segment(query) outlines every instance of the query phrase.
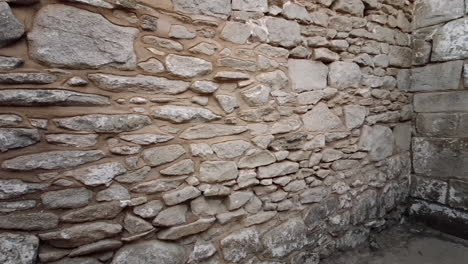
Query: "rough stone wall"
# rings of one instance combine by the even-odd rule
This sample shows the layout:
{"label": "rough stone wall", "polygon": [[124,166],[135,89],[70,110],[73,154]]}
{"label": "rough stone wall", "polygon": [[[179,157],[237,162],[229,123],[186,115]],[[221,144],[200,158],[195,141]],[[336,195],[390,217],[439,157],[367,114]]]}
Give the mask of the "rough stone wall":
{"label": "rough stone wall", "polygon": [[405,76],[411,66],[410,30],[412,3],[401,0],[324,0],[308,1],[224,0],[72,0],[66,1],[9,0],[0,2],[0,215],[0,263],[53,263],[171,264],[194,263],[314,263],[338,250],[345,250],[366,242],[370,231],[399,220],[399,204],[405,202],[409,188],[412,99],[406,88]]}
{"label": "rough stone wall", "polygon": [[415,199],[411,209],[412,214],[421,218],[430,224],[456,235],[468,237],[467,227],[468,215],[468,132],[468,82],[468,1],[461,0],[443,1],[416,1],[414,7],[414,21],[413,44],[414,53],[413,62],[414,68],[410,71],[401,73],[400,80],[407,80],[407,89],[414,94],[414,106],[416,135],[413,139],[413,165],[415,174],[412,178],[411,196]]}

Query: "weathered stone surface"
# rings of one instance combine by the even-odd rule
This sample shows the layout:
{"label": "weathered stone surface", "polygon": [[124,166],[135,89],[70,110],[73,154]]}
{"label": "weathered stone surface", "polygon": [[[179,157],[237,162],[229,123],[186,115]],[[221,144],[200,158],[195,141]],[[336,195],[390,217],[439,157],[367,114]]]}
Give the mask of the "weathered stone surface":
{"label": "weathered stone surface", "polygon": [[133,44],[138,32],[136,28],[123,27],[112,24],[101,15],[70,6],[60,5],[47,5],[40,10],[36,15],[33,30],[28,34],[29,46],[29,50],[31,57],[42,62],[50,65],[76,69],[91,68],[98,68],[104,66],[110,66],[125,69],[130,69],[135,68],[136,60]]}
{"label": "weathered stone surface", "polygon": [[73,257],[92,254],[93,253],[103,252],[110,251],[120,248],[123,244],[121,241],[117,240],[108,239],[106,240],[102,240],[97,242],[82,246],[74,250],[67,256],[72,257]]}
{"label": "weathered stone surface", "polygon": [[208,229],[212,226],[216,219],[217,218],[202,218],[190,224],[180,226],[172,227],[168,229],[162,231],[158,233],[157,238],[164,240],[176,240],[180,238],[195,234],[200,233]]}
{"label": "weathered stone surface", "polygon": [[91,147],[97,144],[97,141],[98,135],[92,134],[48,134],[50,135],[46,135],[46,140],[48,143],[60,145],[70,147],[76,147],[80,148]]}
{"label": "weathered stone surface", "polygon": [[302,116],[303,123],[306,130],[318,132],[323,132],[333,130],[342,129],[345,127],[339,117],[334,114],[330,109],[328,109],[327,105],[323,103],[318,103],[313,109]]}
{"label": "weathered stone surface", "polygon": [[152,93],[151,94],[157,93],[166,94],[177,94],[187,91],[190,85],[190,82],[176,80],[172,80],[162,77],[157,77],[144,75],[130,76],[125,76],[106,74],[98,74],[89,74],[88,78],[100,88],[107,91],[116,92]]}
{"label": "weathered stone surface", "polygon": [[271,164],[275,162],[276,162],[276,158],[271,152],[264,150],[258,150],[251,153],[249,153],[245,156],[239,160],[238,164],[239,168],[254,168]]}
{"label": "weathered stone surface", "polygon": [[162,63],[158,60],[154,58],[149,59],[149,60],[138,63],[138,67],[142,69],[144,71],[150,73],[161,73],[165,71],[166,69],[163,63]]}
{"label": "weathered stone surface", "polygon": [[164,206],[162,202],[158,200],[153,200],[141,205],[134,208],[133,211],[135,214],[144,218],[151,218],[156,216],[160,213]]}
{"label": "weathered stone surface", "polygon": [[207,139],[215,137],[219,137],[232,135],[241,134],[249,129],[245,126],[233,126],[225,125],[214,124],[210,125],[197,125],[189,128],[182,132],[180,138],[189,140],[190,139]]}
{"label": "weathered stone surface", "polygon": [[39,240],[36,236],[32,235],[25,235],[9,233],[2,233],[0,236],[0,258],[3,264],[32,264],[36,263],[36,259],[38,254]]}
{"label": "weathered stone surface", "polygon": [[[112,9],[116,7],[115,5],[110,2],[108,2],[104,0],[68,0],[66,1],[72,2],[85,4],[97,7],[100,7],[108,9]],[[114,2],[117,4],[118,2],[119,1]]]}
{"label": "weathered stone surface", "polygon": [[116,183],[114,183],[108,188],[104,190],[98,192],[96,196],[96,200],[99,202],[106,201],[113,201],[130,200],[131,196],[128,190],[123,186]]}
{"label": "weathered stone surface", "polygon": [[219,89],[219,84],[209,81],[194,81],[190,87],[191,90],[198,93],[205,94],[209,94],[213,93],[217,90]]}
{"label": "weathered stone surface", "polygon": [[420,134],[424,136],[441,137],[452,137],[450,136],[467,137],[468,135],[468,114],[462,113],[426,113],[422,114],[418,114],[417,116],[415,125],[417,130]]}
{"label": "weathered stone surface", "polygon": [[238,209],[242,207],[253,197],[253,193],[250,191],[238,191],[240,192],[235,192],[231,194],[227,197],[226,204],[227,209],[231,211],[234,210]]}
{"label": "weathered stone surface", "polygon": [[25,31],[25,27],[15,16],[12,12],[9,6],[6,2],[0,2],[0,47],[3,47],[21,38]]}
{"label": "weathered stone surface", "polygon": [[0,199],[6,199],[15,198],[23,195],[37,192],[46,190],[49,186],[49,184],[35,183],[26,183],[20,180],[13,179],[11,180],[0,180]]}
{"label": "weathered stone surface", "polygon": [[463,0],[453,0],[441,2],[436,0],[417,0],[414,4],[414,19],[413,26],[415,29],[429,26],[438,24],[452,20],[463,16],[464,12],[464,5]]}
{"label": "weathered stone surface", "polygon": [[389,56],[390,60],[389,62],[390,66],[403,67],[407,68],[411,67],[412,63],[412,56],[413,52],[411,48],[406,47],[394,46],[390,46],[389,52]]}
{"label": "weathered stone surface", "polygon": [[93,114],[89,115],[79,116],[64,118],[54,119],[54,122],[60,127],[72,130],[79,131],[91,131],[103,133],[116,133],[132,131],[140,129],[151,124],[151,120],[147,115],[132,114],[110,115],[100,114]]}
{"label": "weathered stone surface", "polygon": [[150,148],[143,151],[142,156],[145,161],[149,166],[153,167],[168,163],[173,161],[177,159],[181,156],[186,153],[185,149],[180,145],[169,145],[167,146]]}
{"label": "weathered stone surface", "polygon": [[393,154],[394,144],[394,138],[393,133],[391,129],[387,127],[378,125],[371,126],[364,126],[361,135],[359,142],[359,148],[363,150],[369,151],[369,159],[375,161],[383,160]]}
{"label": "weathered stone surface", "polygon": [[135,244],[127,245],[120,249],[115,255],[111,263],[112,264],[134,264],[138,263],[145,264],[184,264],[186,260],[187,255],[183,247],[174,243],[168,243],[156,240],[150,240],[141,242]]}
{"label": "weathered stone surface", "polygon": [[258,168],[258,178],[262,179],[267,178],[272,178],[290,174],[295,173],[299,170],[299,164],[295,162],[287,161],[282,161],[284,162],[276,163],[263,167]]}
{"label": "weathered stone surface", "polygon": [[313,90],[320,90],[326,88],[327,84],[328,67],[321,62],[307,60],[290,59],[288,62],[288,66],[289,74],[291,78],[294,91],[297,92],[301,92]]}
{"label": "weathered stone surface", "polygon": [[433,48],[432,52],[431,61],[444,61],[451,60],[464,59],[468,58],[468,50],[466,46],[466,42],[468,34],[468,18],[463,18],[458,20],[452,21],[439,28],[435,34],[433,38]]}
{"label": "weathered stone surface", "polygon": [[23,120],[23,119],[21,116],[13,114],[0,114],[0,127],[7,127],[19,125]]}
{"label": "weathered stone surface", "polygon": [[329,86],[341,89],[348,88],[356,88],[360,85],[361,79],[361,71],[359,67],[356,63],[348,62],[334,62],[329,65],[330,71],[328,78]]}
{"label": "weathered stone surface", "polygon": [[412,146],[413,154],[413,164],[415,173],[429,176],[433,176],[442,179],[450,177],[456,177],[467,178],[468,166],[467,160],[468,158],[467,138],[432,138],[414,137]]}
{"label": "weathered stone surface", "polygon": [[236,97],[228,95],[224,95],[220,94],[215,96],[216,99],[223,110],[224,111],[227,113],[231,113],[235,111],[240,106],[238,101]]}
{"label": "weathered stone surface", "polygon": [[454,90],[459,89],[462,70],[463,66],[463,61],[452,61],[448,62],[428,65],[423,67],[415,68],[412,69],[412,78],[411,87],[410,91],[426,91],[449,90]]}
{"label": "weathered stone surface", "polygon": [[0,128],[0,151],[3,152],[10,150],[8,149],[13,149],[26,147],[34,144],[40,141],[40,136],[37,129],[10,128]]}
{"label": "weathered stone surface", "polygon": [[181,25],[172,25],[169,32],[169,37],[179,39],[193,39],[197,36],[196,33],[190,30],[186,27]]}
{"label": "weathered stone surface", "polygon": [[[147,35],[148,36],[143,36],[142,39],[143,43],[152,45],[156,46],[160,48],[178,51],[183,51],[184,47],[180,42],[164,38],[160,38],[155,36]],[[157,54],[161,55],[161,51],[157,51],[156,55]],[[163,51],[162,55],[166,54]]]}
{"label": "weathered stone surface", "polygon": [[31,209],[35,207],[36,207],[37,203],[35,200],[22,200],[22,201],[2,202],[0,202],[0,213],[10,213],[18,211]]}
{"label": "weathered stone surface", "polygon": [[50,84],[54,82],[58,79],[57,76],[51,74],[43,73],[3,73],[1,74],[0,75],[0,84],[12,85],[27,84]]}
{"label": "weathered stone surface", "polygon": [[334,10],[352,14],[353,15],[359,16],[363,17],[365,7],[362,1],[360,0],[338,0],[336,1],[335,1],[332,7]]}
{"label": "weathered stone surface", "polygon": [[419,93],[415,94],[413,103],[415,112],[447,112],[458,111],[462,112],[468,110],[468,104],[466,103],[468,100],[468,91],[454,91],[452,92],[445,92],[423,93]]}
{"label": "weathered stone surface", "polygon": [[299,44],[302,40],[300,32],[300,27],[298,23],[294,21],[289,21],[281,18],[267,17],[265,22],[268,32],[268,43],[276,45],[279,45],[284,47],[289,48],[293,47]]}
{"label": "weathered stone surface", "polygon": [[74,208],[79,208],[88,205],[93,195],[91,191],[85,188],[74,188],[72,189],[68,189],[56,191],[47,192],[41,195],[41,200],[45,207],[51,209]]}
{"label": "weathered stone surface", "polygon": [[151,170],[151,167],[147,166],[145,166],[140,169],[123,174],[115,177],[114,179],[119,182],[122,183],[131,183],[140,182],[144,180],[148,175]]}
{"label": "weathered stone surface", "polygon": [[240,72],[224,71],[220,71],[219,73],[218,71],[214,77],[215,80],[222,81],[236,82],[239,81],[246,80],[250,79],[250,75],[245,73]]}
{"label": "weathered stone surface", "polygon": [[247,24],[237,22],[233,22],[227,21],[221,33],[220,37],[225,40],[231,42],[238,44],[245,44],[249,38],[251,34],[251,29],[249,25]]}
{"label": "weathered stone surface", "polygon": [[160,134],[125,134],[118,136],[122,139],[136,144],[143,145],[147,145],[166,142],[174,138],[173,136]]}
{"label": "weathered stone surface", "polygon": [[44,169],[60,169],[73,167],[77,166],[102,159],[104,157],[104,153],[99,150],[91,150],[87,151],[54,151],[35,154],[30,154],[7,160],[2,163],[2,168],[7,169],[25,171],[25,170]]}
{"label": "weathered stone surface", "polygon": [[348,105],[343,108],[344,112],[345,122],[345,124],[347,128],[352,129],[360,127],[364,122],[365,118],[367,114],[367,110],[365,107],[357,105]]}
{"label": "weathered stone surface", "polygon": [[98,220],[112,219],[116,217],[123,209],[123,207],[119,201],[115,201],[111,202],[106,202],[88,206],[81,209],[71,211],[61,216],[61,220],[65,222],[76,223]]}
{"label": "weathered stone surface", "polygon": [[178,205],[170,207],[169,207],[161,211],[153,221],[153,224],[157,226],[173,226],[182,224],[186,223],[186,214],[188,209],[187,205]]}
{"label": "weathered stone surface", "polygon": [[174,0],[174,6],[176,10],[191,14],[200,14],[217,17],[225,19],[230,15],[231,11],[231,1],[229,0]]}
{"label": "weathered stone surface", "polygon": [[[50,264],[99,264],[102,263],[98,260],[94,258],[90,257],[80,257],[70,258],[66,257],[59,260],[58,261],[50,262]],[[82,1],[80,0],[72,0],[75,1]],[[60,256],[63,257],[65,256]]]}
{"label": "weathered stone surface", "polygon": [[225,260],[231,262],[238,263],[245,259],[248,255],[254,254],[258,252],[262,249],[262,246],[259,233],[253,228],[245,229],[239,232],[233,233],[222,239],[220,242],[223,254]]}
{"label": "weathered stone surface", "polygon": [[195,198],[201,195],[201,192],[196,188],[192,186],[188,186],[181,189],[168,193],[167,193],[162,196],[165,203],[170,206],[178,204]]}
{"label": "weathered stone surface", "polygon": [[207,259],[215,254],[217,250],[213,243],[200,240],[197,240],[194,246],[193,250],[190,255],[187,263],[198,263],[202,261],[203,260]]}
{"label": "weathered stone surface", "polygon": [[57,215],[50,213],[26,213],[24,214],[9,214],[0,216],[0,229],[19,230],[30,231],[41,230],[45,230],[52,229],[58,226],[59,219]]}
{"label": "weathered stone surface", "polygon": [[169,105],[163,105],[165,106],[160,106],[152,108],[152,115],[157,118],[167,120],[176,123],[182,123],[192,121],[201,121],[199,122],[207,121],[211,121],[222,117],[212,112],[211,110],[200,107],[185,106]]}
{"label": "weathered stone surface", "polygon": [[155,180],[141,183],[137,184],[131,188],[131,191],[138,193],[145,193],[149,194],[168,191],[175,189],[181,185],[183,180],[179,179],[157,179],[159,180]]}
{"label": "weathered stone surface", "polygon": [[121,163],[117,162],[110,162],[107,163],[85,167],[63,173],[64,176],[72,177],[76,179],[86,185],[91,186],[105,185],[109,185],[115,177],[124,173],[127,171]]}
{"label": "weathered stone surface", "polygon": [[166,57],[166,66],[169,72],[176,76],[187,78],[202,76],[210,73],[213,69],[211,62],[195,57],[185,56],[171,54]]}
{"label": "weathered stone surface", "polygon": [[228,159],[235,158],[240,156],[247,150],[253,146],[248,142],[243,140],[233,140],[235,141],[230,141],[214,144],[213,143],[212,148],[218,157],[222,159]]}
{"label": "weathered stone surface", "polygon": [[256,12],[264,12],[268,11],[268,1],[266,0],[233,0],[232,3],[232,9],[235,10],[247,11]]}
{"label": "weathered stone surface", "polygon": [[461,209],[465,210],[468,209],[468,197],[467,199],[466,195],[468,192],[468,183],[464,181],[452,180],[451,179],[450,183],[448,199],[448,204],[452,207]]}
{"label": "weathered stone surface", "polygon": [[92,222],[94,223],[89,223],[71,226],[60,230],[41,234],[39,236],[41,240],[46,241],[57,247],[62,248],[72,248],[84,245],[117,235],[122,231],[122,226],[118,224],[114,224],[102,222]]}
{"label": "weathered stone surface", "polygon": [[21,67],[24,63],[24,59],[15,57],[4,56],[0,56],[0,70],[10,70],[15,69]]}
{"label": "weathered stone surface", "polygon": [[433,202],[437,202],[442,204],[446,204],[446,201],[448,189],[448,183],[443,181],[427,178],[415,176],[411,176],[411,188],[410,195],[413,197],[422,199]]}
{"label": "weathered stone surface", "polygon": [[200,181],[208,183],[217,183],[232,180],[237,178],[238,174],[238,169],[236,163],[231,161],[206,161],[200,164],[200,173],[199,177]]}
{"label": "weathered stone surface", "polygon": [[295,250],[299,250],[308,245],[314,242],[310,236],[310,233],[302,220],[298,218],[293,218],[275,227],[269,231],[263,236],[262,241],[265,246],[266,250],[265,254],[269,257],[275,258],[279,258],[284,257],[288,255]]}
{"label": "weathered stone surface", "polygon": [[0,91],[0,105],[5,106],[49,106],[53,105],[66,106],[82,106],[105,105],[109,105],[110,103],[109,97],[93,94],[88,94],[65,90],[49,89],[6,89]]}
{"label": "weathered stone surface", "polygon": [[189,174],[194,173],[195,169],[195,163],[190,159],[185,159],[170,166],[159,172],[163,175],[169,176],[173,176],[186,175]]}

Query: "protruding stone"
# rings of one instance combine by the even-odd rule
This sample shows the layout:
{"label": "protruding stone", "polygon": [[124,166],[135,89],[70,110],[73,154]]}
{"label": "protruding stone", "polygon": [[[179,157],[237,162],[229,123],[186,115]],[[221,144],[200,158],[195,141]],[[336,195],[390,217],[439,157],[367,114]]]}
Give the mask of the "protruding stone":
{"label": "protruding stone", "polygon": [[120,248],[123,244],[120,240],[106,239],[108,240],[103,240],[86,245],[77,248],[72,251],[68,256],[71,257],[81,256],[101,252],[111,251]]}
{"label": "protruding stone", "polygon": [[88,206],[80,209],[74,210],[62,215],[61,220],[65,222],[73,223],[77,223],[91,221],[99,220],[112,219],[116,217],[123,209],[119,201],[115,201],[111,202],[106,202]]}
{"label": "protruding stone", "polygon": [[332,7],[334,10],[343,12],[362,17],[364,15],[364,11],[365,7],[362,1],[360,0],[338,0],[336,1],[335,1]]}
{"label": "protruding stone", "polygon": [[219,94],[215,96],[222,109],[227,113],[231,113],[235,111],[240,106],[238,101],[236,97],[228,95],[225,95]]}
{"label": "protruding stone", "polygon": [[153,221],[153,224],[157,226],[173,226],[182,224],[186,223],[186,214],[188,209],[187,205],[178,205],[170,207],[169,207],[161,211]]}
{"label": "protruding stone", "polygon": [[195,166],[194,162],[190,159],[185,159],[170,166],[159,172],[163,175],[172,176],[177,176],[190,174],[194,172],[195,170]]}
{"label": "protruding stone", "polygon": [[167,146],[150,148],[143,151],[142,156],[148,165],[153,167],[168,163],[173,161],[177,159],[181,156],[186,153],[185,149],[180,145],[169,145]]}
{"label": "protruding stone", "polygon": [[163,199],[166,204],[170,206],[178,204],[195,198],[201,195],[201,192],[196,188],[192,186],[188,186],[183,188],[163,195]]}
{"label": "protruding stone", "polygon": [[197,36],[196,33],[190,30],[186,27],[181,25],[172,25],[169,32],[169,37],[179,39],[193,39]]}
{"label": "protruding stone", "polygon": [[148,76],[144,75],[130,76],[123,76],[107,74],[101,74],[97,73],[87,75],[91,81],[96,84],[97,87],[104,90],[114,92],[123,92],[146,93],[155,94],[153,93],[168,94],[177,94],[187,91],[191,83],[189,82],[177,80],[172,80],[162,77]]}
{"label": "protruding stone", "polygon": [[313,90],[318,90],[326,88],[327,84],[328,67],[322,63],[306,60],[289,59],[288,62],[288,67],[290,76],[292,80],[293,89],[297,92],[301,92]]}
{"label": "protruding stone", "polygon": [[93,68],[98,68],[104,66],[110,66],[125,69],[131,69],[136,67],[136,56],[134,50],[134,43],[138,30],[134,28],[117,26],[111,23],[101,15],[70,6],[60,5],[55,4],[44,6],[36,15],[33,29],[28,35],[30,53],[33,58],[42,62],[50,65],[76,69]]}
{"label": "protruding stone", "polygon": [[272,17],[268,17],[265,22],[268,32],[268,43],[282,46],[287,48],[291,48],[298,45],[302,40],[300,32],[300,27],[298,23],[294,21],[290,21],[280,18]]}
{"label": "protruding stone", "polygon": [[49,84],[53,83],[58,79],[56,75],[45,73],[36,73],[33,72],[29,73],[0,73],[0,84],[12,85],[29,84],[36,84],[40,85],[45,84]]}
{"label": "protruding stone", "polygon": [[2,163],[2,168],[7,169],[24,171],[28,170],[43,169],[60,169],[74,167],[98,160],[104,158],[104,153],[99,150],[90,150],[88,151],[54,151],[35,154],[31,154],[17,157],[12,159],[7,160]]}
{"label": "protruding stone", "polygon": [[332,130],[343,129],[344,126],[340,118],[333,113],[330,109],[328,109],[327,105],[323,103],[319,103],[310,111],[303,115],[302,120],[303,118],[304,128],[310,131],[319,132],[324,132]]}
{"label": "protruding stone", "polygon": [[0,114],[0,127],[5,127],[16,126],[20,124],[23,120],[23,119],[21,116],[13,114]]}
{"label": "protruding stone", "polygon": [[31,209],[35,207],[36,207],[37,203],[35,200],[22,200],[22,201],[2,202],[0,202],[0,213],[10,213],[18,211]]}
{"label": "protruding stone", "polygon": [[346,126],[348,129],[352,129],[360,127],[364,123],[366,115],[367,115],[367,110],[365,107],[357,105],[348,105],[343,108],[344,112],[345,122]]}
{"label": "protruding stone", "polygon": [[232,3],[232,9],[235,10],[245,11],[256,12],[262,12],[264,13],[268,11],[268,1],[266,0],[233,0]]}
{"label": "protruding stone", "polygon": [[241,156],[242,154],[252,146],[249,142],[242,140],[236,140],[232,141],[229,141],[221,143],[213,144],[212,147],[217,156],[221,158],[222,159],[229,159]]}
{"label": "protruding stone", "polygon": [[1,16],[0,25],[0,47],[3,47],[21,38],[25,31],[25,27],[15,16],[12,12],[7,2],[0,2],[0,18]]}
{"label": "protruding stone", "polygon": [[215,254],[217,250],[213,243],[207,242],[198,239],[194,246],[192,253],[190,254],[188,263],[198,263],[202,261],[203,260],[207,259]]}
{"label": "protruding stone", "polygon": [[171,54],[166,57],[166,66],[169,72],[177,76],[186,78],[197,77],[205,75],[211,72],[213,69],[211,62],[195,57],[185,56]]}
{"label": "protruding stone", "polygon": [[191,87],[189,88],[195,92],[203,94],[209,94],[213,93],[219,89],[219,84],[209,81],[196,81],[192,83]]}
{"label": "protruding stone", "polygon": [[239,168],[254,168],[271,164],[275,162],[276,162],[276,158],[271,152],[264,150],[258,150],[260,151],[255,151],[251,153],[249,153],[245,156],[239,160],[238,164]]}
{"label": "protruding stone", "polygon": [[214,77],[215,80],[224,81],[235,82],[239,81],[246,80],[250,79],[250,75],[245,73],[239,72],[224,71],[220,71],[219,73],[218,71]]}
{"label": "protruding stone", "polygon": [[258,168],[258,177],[259,179],[272,178],[295,173],[299,170],[299,164],[295,162],[288,161],[284,161],[282,162],[276,163],[263,167]]}
{"label": "protruding stone", "polygon": [[92,114],[88,115],[72,117],[56,119],[53,120],[59,127],[66,128],[71,130],[80,131],[91,131],[103,133],[116,133],[132,131],[140,129],[151,124],[151,121],[149,117],[144,115],[132,114],[111,115],[99,114]]}
{"label": "protruding stone", "polygon": [[119,184],[115,183],[108,188],[104,190],[98,192],[96,196],[96,200],[99,202],[106,201],[122,201],[130,200],[131,196],[128,190],[123,186]]}
{"label": "protruding stone", "polygon": [[160,106],[152,108],[152,115],[157,118],[167,120],[176,123],[182,123],[192,121],[199,121],[201,122],[206,121],[210,121],[221,118],[220,116],[215,114],[210,110],[200,107],[185,106],[169,105],[163,105],[165,106]]}
{"label": "protruding stone", "polygon": [[[156,46],[160,48],[171,50],[179,51],[179,52],[184,50],[184,47],[180,42],[164,38],[157,37],[155,36],[148,35],[142,37],[142,41],[143,43],[152,45]],[[158,55],[163,55],[166,53],[159,51],[151,51],[154,53]]]}
{"label": "protruding stone", "polygon": [[158,134],[125,134],[118,136],[122,139],[136,144],[143,145],[147,145],[166,142],[174,138],[173,136]]}
{"label": "protruding stone", "polygon": [[19,197],[23,195],[37,192],[46,190],[49,186],[49,184],[35,183],[26,183],[20,180],[14,179],[9,180],[0,180],[0,199],[9,199]]}
{"label": "protruding stone", "polygon": [[161,73],[165,71],[166,69],[163,63],[158,60],[154,58],[150,58],[149,60],[138,63],[138,67],[142,69],[144,71],[150,73]]}

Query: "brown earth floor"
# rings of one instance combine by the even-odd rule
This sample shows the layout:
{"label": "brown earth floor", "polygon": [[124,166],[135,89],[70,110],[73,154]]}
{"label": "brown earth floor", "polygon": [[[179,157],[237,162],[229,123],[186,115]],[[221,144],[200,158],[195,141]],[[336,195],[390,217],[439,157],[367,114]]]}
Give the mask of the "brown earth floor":
{"label": "brown earth floor", "polygon": [[321,261],[320,264],[463,264],[468,263],[468,241],[444,234],[425,227],[417,226],[402,225],[382,232],[372,238],[372,244],[376,249],[372,250],[368,247],[337,255],[333,257]]}

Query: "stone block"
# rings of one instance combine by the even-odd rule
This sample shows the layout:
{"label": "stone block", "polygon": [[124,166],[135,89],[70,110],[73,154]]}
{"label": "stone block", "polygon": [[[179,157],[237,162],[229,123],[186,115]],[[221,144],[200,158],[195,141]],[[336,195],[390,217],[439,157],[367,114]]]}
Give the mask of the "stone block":
{"label": "stone block", "polygon": [[414,105],[414,111],[419,113],[438,112],[448,112],[459,111],[461,112],[468,111],[468,91],[455,91],[451,92],[441,92],[427,93],[415,94],[413,103]]}
{"label": "stone block", "polygon": [[413,164],[415,173],[445,179],[443,178],[454,177],[468,179],[468,138],[431,138],[417,137],[413,139]]}
{"label": "stone block", "polygon": [[416,126],[417,132],[421,135],[425,136],[440,137],[450,137],[454,136],[459,137],[468,137],[468,114],[462,113],[426,113],[422,114],[418,114],[416,120]]}
{"label": "stone block", "polygon": [[301,92],[313,90],[318,90],[325,89],[327,85],[328,67],[324,64],[322,62],[318,62],[307,60],[290,59],[288,62],[289,75],[290,75],[292,81],[292,85],[295,92]]}
{"label": "stone block", "polygon": [[445,1],[433,0],[416,0],[414,6],[414,17],[413,28],[420,28],[438,24],[452,20],[463,16],[464,12],[464,5],[463,0],[449,0]]}
{"label": "stone block", "polygon": [[442,61],[465,59],[468,58],[467,35],[468,37],[468,18],[460,18],[462,19],[455,20],[448,23],[438,29],[433,38],[433,46],[431,60],[435,62]]}
{"label": "stone block", "polygon": [[174,0],[173,3],[176,10],[191,14],[198,14],[217,17],[219,18],[226,19],[230,15],[231,11],[231,0]]}
{"label": "stone block", "polygon": [[461,209],[466,210],[468,210],[468,181],[450,180],[449,183],[450,188],[449,186],[448,204],[452,207]]}
{"label": "stone block", "polygon": [[417,91],[427,91],[450,90],[455,90],[460,88],[461,75],[463,66],[463,61],[451,61],[449,62],[428,65],[423,67],[415,68],[412,69],[412,80],[411,87],[410,91],[416,92]]}
{"label": "stone block", "polygon": [[444,181],[437,180],[429,178],[416,176],[411,176],[411,186],[410,195],[413,197],[433,202],[444,204],[446,203],[446,200],[448,188],[448,183]]}

